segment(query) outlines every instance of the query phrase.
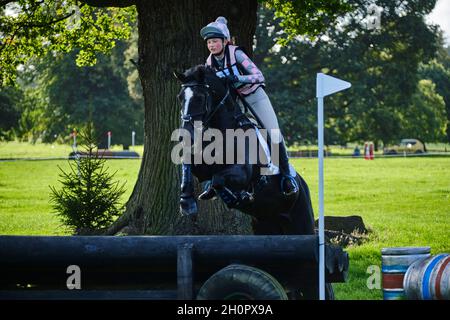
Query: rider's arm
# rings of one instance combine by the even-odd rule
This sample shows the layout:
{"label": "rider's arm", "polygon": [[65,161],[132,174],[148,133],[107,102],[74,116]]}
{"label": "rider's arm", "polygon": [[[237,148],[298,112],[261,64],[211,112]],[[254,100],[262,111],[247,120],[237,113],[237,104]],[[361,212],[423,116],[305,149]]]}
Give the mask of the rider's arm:
{"label": "rider's arm", "polygon": [[237,49],[235,53],[236,60],[244,74],[245,75],[237,75],[239,82],[244,83],[264,83],[264,77],[262,73],[246,54],[241,50]]}

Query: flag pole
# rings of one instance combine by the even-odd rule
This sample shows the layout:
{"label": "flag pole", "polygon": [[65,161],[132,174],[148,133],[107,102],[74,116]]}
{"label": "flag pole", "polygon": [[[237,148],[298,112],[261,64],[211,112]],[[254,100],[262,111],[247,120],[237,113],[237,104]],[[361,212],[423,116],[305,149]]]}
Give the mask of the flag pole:
{"label": "flag pole", "polygon": [[316,96],[318,100],[318,143],[319,153],[318,157],[319,161],[319,296],[320,300],[325,300],[325,244],[324,221],[324,97],[331,94],[347,89],[351,87],[351,83],[321,73],[317,73],[316,82]]}
{"label": "flag pole", "polygon": [[324,174],[323,170],[324,168],[323,164],[324,160],[324,114],[323,97],[318,97],[318,133],[319,155],[319,296],[320,300],[325,300],[325,250],[324,227]]}

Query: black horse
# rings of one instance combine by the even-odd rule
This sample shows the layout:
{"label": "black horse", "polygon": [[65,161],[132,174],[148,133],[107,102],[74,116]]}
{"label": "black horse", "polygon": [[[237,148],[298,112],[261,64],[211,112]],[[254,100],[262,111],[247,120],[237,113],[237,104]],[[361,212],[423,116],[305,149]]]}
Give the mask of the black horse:
{"label": "black horse", "polygon": [[[245,159],[243,163],[226,164],[214,163],[195,163],[195,154],[189,158],[191,164],[182,163],[183,169],[181,189],[180,206],[181,213],[187,215],[194,215],[198,212],[194,191],[192,175],[196,176],[200,182],[211,181],[213,187],[228,207],[235,208],[253,217],[252,227],[255,235],[269,235],[286,234],[309,235],[314,234],[314,218],[308,186],[302,177],[296,172],[296,180],[299,186],[299,193],[289,197],[283,194],[280,188],[280,174],[274,175],[261,175],[261,169],[263,165],[259,162],[254,163],[249,160],[249,144],[246,142],[243,154]],[[187,132],[191,143],[195,143],[195,123],[201,123],[200,131],[204,132],[208,129],[217,129],[223,134],[228,129],[240,129],[244,130],[255,129],[255,124],[246,116],[241,107],[236,101],[236,94],[232,88],[232,84],[221,78],[217,77],[214,71],[208,67],[200,65],[188,70],[183,74],[175,72],[175,76],[182,82],[182,89],[178,96],[182,109],[181,116],[182,124],[181,128]],[[305,285],[300,292],[303,297],[311,299],[317,298],[317,286]],[[326,299],[333,299],[334,295],[331,284],[326,283]],[[225,152],[231,151],[226,149],[226,140],[230,138],[226,134],[222,142]],[[202,141],[200,149],[204,150],[211,143]],[[236,155],[236,145],[233,150]],[[299,297],[294,293],[293,298]],[[297,292],[295,288],[292,292]]]}
{"label": "black horse", "polygon": [[[289,197],[283,194],[280,188],[280,175],[261,175],[262,161],[253,163],[249,159],[249,144],[247,140],[244,153],[245,162],[236,164],[217,164],[195,163],[193,154],[191,158],[191,164],[183,164],[182,189],[180,204],[180,209],[183,214],[196,214],[196,202],[193,185],[192,174],[196,176],[200,182],[207,180],[211,182],[217,193],[228,206],[239,210],[253,217],[253,228],[254,234],[264,235],[285,234],[314,234],[314,219],[308,186],[302,177],[297,172],[296,177],[300,192]],[[223,159],[226,159],[226,150],[227,139],[231,138],[225,134],[226,129],[241,129],[245,131],[251,129],[255,132],[255,124],[246,116],[241,107],[236,101],[231,84],[216,75],[210,68],[200,65],[187,70],[184,74],[175,73],[176,77],[182,82],[182,89],[178,96],[182,109],[182,129],[188,131],[194,144],[194,123],[201,123],[203,132],[208,129],[215,129],[223,133]],[[205,149],[211,142],[202,142],[201,150]]]}

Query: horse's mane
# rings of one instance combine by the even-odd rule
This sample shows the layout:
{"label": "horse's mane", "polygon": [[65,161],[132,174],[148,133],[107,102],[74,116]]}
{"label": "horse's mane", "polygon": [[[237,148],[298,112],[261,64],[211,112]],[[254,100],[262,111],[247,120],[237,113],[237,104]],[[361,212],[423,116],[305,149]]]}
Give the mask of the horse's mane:
{"label": "horse's mane", "polygon": [[215,75],[214,71],[208,66],[202,65],[204,64],[200,64],[190,68],[184,72],[184,76],[186,77],[187,82],[193,81],[202,82],[206,76],[210,77]]}

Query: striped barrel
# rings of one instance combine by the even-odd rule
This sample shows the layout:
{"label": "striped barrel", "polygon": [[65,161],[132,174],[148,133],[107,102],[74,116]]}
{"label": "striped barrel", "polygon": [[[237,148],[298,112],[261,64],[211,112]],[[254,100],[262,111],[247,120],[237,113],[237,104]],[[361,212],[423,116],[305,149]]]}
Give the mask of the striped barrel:
{"label": "striped barrel", "polygon": [[440,254],[426,259],[414,262],[408,269],[404,278],[404,284],[405,294],[408,299],[415,300],[450,300],[450,254]]}
{"label": "striped barrel", "polygon": [[406,299],[404,291],[403,282],[405,274],[409,266],[418,260],[422,260],[430,257],[430,247],[396,247],[394,248],[382,248],[382,272],[383,294],[384,300],[401,300]]}

